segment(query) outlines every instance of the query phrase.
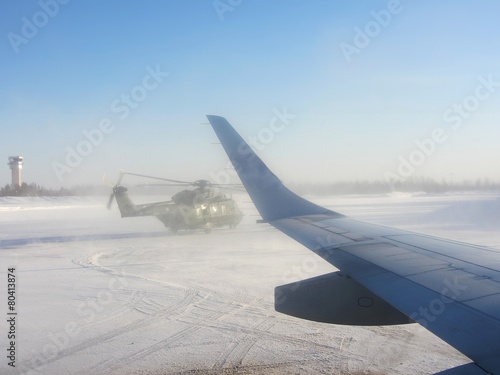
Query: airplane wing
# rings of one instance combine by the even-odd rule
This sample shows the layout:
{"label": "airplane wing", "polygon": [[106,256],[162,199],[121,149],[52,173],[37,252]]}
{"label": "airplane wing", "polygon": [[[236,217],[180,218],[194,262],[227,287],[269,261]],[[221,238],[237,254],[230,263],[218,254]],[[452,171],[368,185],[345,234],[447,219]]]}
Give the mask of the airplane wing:
{"label": "airplane wing", "polygon": [[338,324],[363,325],[385,325],[417,322],[467,356],[475,363],[463,367],[464,373],[489,373],[500,374],[500,251],[492,249],[357,221],[314,204],[298,196],[286,188],[223,117],[208,115],[208,119],[263,220],[302,244],[339,269],[340,271],[275,288],[275,307],[277,311],[305,319]]}

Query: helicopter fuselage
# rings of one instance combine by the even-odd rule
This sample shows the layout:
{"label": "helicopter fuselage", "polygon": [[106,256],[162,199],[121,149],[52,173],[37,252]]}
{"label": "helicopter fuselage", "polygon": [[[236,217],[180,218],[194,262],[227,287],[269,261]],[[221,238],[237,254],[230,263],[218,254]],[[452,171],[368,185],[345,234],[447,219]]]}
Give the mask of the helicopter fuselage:
{"label": "helicopter fuselage", "polygon": [[222,194],[216,194],[212,189],[206,188],[199,188],[192,190],[184,190],[174,195],[171,201],[135,205],[128,196],[126,188],[119,186],[115,188],[115,195],[122,217],[154,216],[174,232],[183,229],[189,230],[194,229],[203,229],[208,233],[212,228],[221,227],[226,225],[232,228],[236,227],[241,222],[243,215],[234,200]]}

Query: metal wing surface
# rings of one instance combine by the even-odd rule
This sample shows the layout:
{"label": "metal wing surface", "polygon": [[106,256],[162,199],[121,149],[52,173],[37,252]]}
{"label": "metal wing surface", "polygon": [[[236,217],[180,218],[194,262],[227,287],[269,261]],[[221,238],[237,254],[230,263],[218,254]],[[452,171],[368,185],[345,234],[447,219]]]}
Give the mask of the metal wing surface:
{"label": "metal wing surface", "polygon": [[[209,115],[208,118],[253,202],[264,220],[338,268],[338,272],[278,287],[274,290],[276,311],[307,319],[331,323],[359,325],[381,325],[417,322],[470,358],[479,367],[474,370],[500,374],[500,250],[452,241],[358,221],[316,205],[298,196],[286,188],[223,117]],[[473,368],[467,367],[466,372],[470,372]]]}

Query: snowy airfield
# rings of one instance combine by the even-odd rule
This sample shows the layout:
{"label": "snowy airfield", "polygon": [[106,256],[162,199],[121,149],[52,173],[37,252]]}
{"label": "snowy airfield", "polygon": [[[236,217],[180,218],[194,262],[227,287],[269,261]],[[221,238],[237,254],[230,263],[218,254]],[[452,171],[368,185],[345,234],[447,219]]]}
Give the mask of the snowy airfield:
{"label": "snowy airfield", "polygon": [[[470,361],[417,324],[391,327],[358,327],[329,325],[296,319],[274,312],[274,286],[334,271],[333,267],[269,225],[254,223],[259,218],[247,195],[234,196],[246,216],[236,230],[216,229],[208,236],[202,231],[171,234],[153,217],[121,219],[116,204],[110,212],[105,207],[107,197],[83,198],[0,198],[0,291],[6,311],[7,268],[16,267],[17,308],[15,368],[9,367],[5,355],[1,355],[0,374],[231,374],[432,374]],[[492,247],[500,249],[500,194],[471,193],[467,194],[400,194],[373,196],[307,197],[316,203],[361,220]],[[8,347],[6,313],[0,323],[0,347],[5,354]],[[137,203],[151,202],[157,199],[143,197]]]}

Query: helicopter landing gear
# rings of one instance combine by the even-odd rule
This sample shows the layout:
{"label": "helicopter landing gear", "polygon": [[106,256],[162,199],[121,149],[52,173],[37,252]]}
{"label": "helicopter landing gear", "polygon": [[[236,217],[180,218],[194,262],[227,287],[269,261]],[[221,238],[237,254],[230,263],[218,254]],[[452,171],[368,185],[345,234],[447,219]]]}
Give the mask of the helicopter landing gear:
{"label": "helicopter landing gear", "polygon": [[205,231],[206,234],[210,234],[212,230],[211,228],[206,228]]}

